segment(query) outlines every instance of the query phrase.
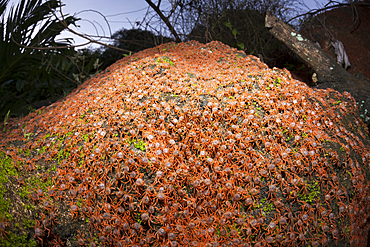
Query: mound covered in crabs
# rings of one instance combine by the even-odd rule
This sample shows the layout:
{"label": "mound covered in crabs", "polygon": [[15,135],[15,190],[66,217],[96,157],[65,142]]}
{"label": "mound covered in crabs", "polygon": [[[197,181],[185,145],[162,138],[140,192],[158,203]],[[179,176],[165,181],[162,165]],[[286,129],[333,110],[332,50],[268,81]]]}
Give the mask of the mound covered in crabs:
{"label": "mound covered in crabs", "polygon": [[[97,246],[324,246],[366,246],[370,201],[369,177],[370,151],[368,131],[360,118],[356,103],[349,93],[341,94],[333,90],[316,90],[293,78],[286,69],[269,68],[257,58],[218,42],[203,44],[192,41],[185,43],[167,43],[135,54],[118,61],[103,72],[85,82],[65,98],[22,119],[14,121],[8,132],[1,134],[1,148],[11,160],[31,173],[48,181],[46,186],[34,189],[32,202],[36,205],[35,225],[31,232],[36,242],[45,244],[58,243]],[[31,137],[24,135],[26,123],[27,133],[34,133]]]}

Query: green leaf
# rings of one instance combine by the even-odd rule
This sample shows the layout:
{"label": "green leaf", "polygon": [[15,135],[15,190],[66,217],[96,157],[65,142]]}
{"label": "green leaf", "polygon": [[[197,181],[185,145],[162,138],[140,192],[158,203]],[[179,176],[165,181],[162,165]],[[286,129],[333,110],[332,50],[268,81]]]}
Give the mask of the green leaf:
{"label": "green leaf", "polygon": [[237,44],[240,49],[243,50],[245,49],[244,44],[245,43],[239,43]]}
{"label": "green leaf", "polygon": [[231,30],[232,28],[232,26],[229,19],[227,20],[229,21],[224,23],[225,26],[230,28]]}
{"label": "green leaf", "polygon": [[238,38],[236,37],[238,33],[236,29],[234,28],[232,31],[232,35],[233,34],[235,39]]}
{"label": "green leaf", "polygon": [[19,80],[17,81],[16,82],[16,88],[19,93],[23,88],[26,83],[27,82],[23,80]]}

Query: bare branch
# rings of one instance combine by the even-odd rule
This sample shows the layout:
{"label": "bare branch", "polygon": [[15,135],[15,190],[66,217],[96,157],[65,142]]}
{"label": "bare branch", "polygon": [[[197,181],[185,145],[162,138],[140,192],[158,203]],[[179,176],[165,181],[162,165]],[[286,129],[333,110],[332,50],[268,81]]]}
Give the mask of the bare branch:
{"label": "bare branch", "polygon": [[149,5],[149,6],[153,8],[165,23],[170,30],[171,32],[174,36],[176,40],[176,42],[181,42],[181,40],[171,24],[170,23],[167,17],[166,18],[160,10],[159,7],[161,1],[159,1],[157,6],[152,2],[149,0],[145,0]]}
{"label": "bare branch", "polygon": [[22,44],[21,44],[14,40],[13,36],[11,36],[12,41],[19,46],[28,49],[45,50],[63,49],[78,47],[87,45],[91,43],[90,41],[86,43],[78,45],[59,46],[51,47],[40,47],[30,46],[26,46]]}
{"label": "bare branch", "polygon": [[67,30],[74,34],[90,41],[89,43],[94,43],[99,44],[103,46],[115,49],[121,51],[126,52],[130,52],[130,51],[109,45],[95,40],[91,38],[87,35],[83,35],[79,33],[68,27],[68,26],[65,21],[65,18],[62,11],[61,6],[60,7],[60,11],[62,18],[62,20],[60,20],[58,16],[54,13],[53,13],[56,18],[61,21]]}
{"label": "bare branch", "polygon": [[325,5],[326,7],[318,9],[313,9],[303,14],[298,15],[288,20],[287,23],[291,22],[291,21],[300,17],[306,16],[309,15],[313,16],[320,12],[331,9],[343,6],[357,5],[368,6],[370,5],[369,3],[360,2],[358,3],[339,3],[335,5],[329,6]]}
{"label": "bare branch", "polygon": [[[129,50],[123,49],[109,45],[99,41],[95,40],[90,37],[99,37],[101,38],[103,36],[97,36],[85,35],[77,32],[70,28],[66,22],[65,17],[62,11],[61,6],[62,8],[62,4],[60,1],[60,9],[59,11],[61,15],[61,20],[60,18],[54,11],[52,12],[54,16],[65,28],[65,29],[74,34],[84,39],[88,40],[87,42],[82,44],[76,45],[61,46],[55,47],[43,47],[29,46],[25,46],[21,44],[14,40],[13,36],[12,38],[13,42],[20,46],[24,48],[31,49],[44,50],[65,49],[70,48],[81,47],[89,44],[94,43],[110,48],[118,50],[124,52],[130,52]],[[107,23],[109,27],[109,24],[105,17],[99,12],[97,11],[93,11],[102,15],[107,22]],[[105,37],[103,38],[107,38],[109,37]],[[80,13],[83,12],[82,10]],[[110,31],[110,26],[109,29]]]}
{"label": "bare branch", "polygon": [[112,34],[109,22],[108,21],[104,15],[100,12],[95,10],[90,9],[88,10],[84,10],[77,13],[78,14],[85,12],[93,12],[97,13],[101,16],[102,16],[105,21],[107,25],[109,30],[110,36],[112,36]]}

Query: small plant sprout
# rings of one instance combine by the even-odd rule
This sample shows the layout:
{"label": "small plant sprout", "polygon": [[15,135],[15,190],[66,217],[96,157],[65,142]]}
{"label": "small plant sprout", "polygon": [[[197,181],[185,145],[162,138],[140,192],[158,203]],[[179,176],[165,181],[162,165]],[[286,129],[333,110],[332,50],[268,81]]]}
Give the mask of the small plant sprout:
{"label": "small plant sprout", "polygon": [[10,110],[9,110],[6,115],[4,119],[3,131],[5,132],[5,128],[7,123],[8,117],[9,119]]}
{"label": "small plant sprout", "polygon": [[130,55],[132,54],[130,50],[129,54],[123,54],[123,56],[127,57],[128,56],[132,56]]}
{"label": "small plant sprout", "polygon": [[30,137],[31,136],[33,135],[33,133],[26,133],[27,123],[26,123],[24,128],[22,128],[24,138],[27,138],[28,141]]}

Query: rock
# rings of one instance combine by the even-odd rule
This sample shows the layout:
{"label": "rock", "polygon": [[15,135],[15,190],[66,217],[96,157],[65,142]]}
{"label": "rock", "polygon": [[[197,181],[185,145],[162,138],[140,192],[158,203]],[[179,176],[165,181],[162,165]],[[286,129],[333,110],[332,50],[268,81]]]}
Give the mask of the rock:
{"label": "rock", "polygon": [[[41,109],[41,114],[34,113],[22,120],[37,135],[27,144],[34,149],[49,146],[36,159],[41,160],[58,160],[57,173],[53,174],[55,204],[74,205],[80,207],[71,220],[86,218],[84,229],[90,229],[66,239],[76,246],[78,240],[87,242],[97,233],[96,240],[111,246],[142,244],[160,244],[190,246],[232,245],[237,246],[263,246],[267,245],[318,246],[366,246],[369,227],[370,197],[369,177],[370,151],[368,130],[361,120],[356,103],[349,93],[341,94],[331,89],[324,90],[312,89],[301,82],[293,79],[287,70],[270,69],[258,59],[218,42],[203,44],[191,41],[186,43],[169,43],[134,54],[115,63],[109,70],[87,81],[63,100]],[[14,128],[6,136],[2,136],[1,146],[6,152],[10,139],[26,141],[21,129]],[[56,221],[53,232],[60,232],[60,226]]]}

